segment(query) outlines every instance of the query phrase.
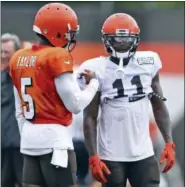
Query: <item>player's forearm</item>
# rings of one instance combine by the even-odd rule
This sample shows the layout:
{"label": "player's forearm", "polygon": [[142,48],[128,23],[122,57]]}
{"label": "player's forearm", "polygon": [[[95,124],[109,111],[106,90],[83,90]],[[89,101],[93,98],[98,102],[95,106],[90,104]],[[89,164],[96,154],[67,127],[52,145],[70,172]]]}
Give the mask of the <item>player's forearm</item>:
{"label": "player's forearm", "polygon": [[89,155],[90,157],[94,155],[95,154],[97,154],[96,144],[97,134],[97,130],[96,123],[97,125],[96,119],[94,119],[91,117],[85,117],[84,122],[84,131],[85,143],[88,150]]}
{"label": "player's forearm", "polygon": [[21,133],[24,125],[26,121],[26,120],[22,114],[16,112],[16,117],[18,125],[19,131]]}
{"label": "player's forearm", "polygon": [[162,135],[166,143],[168,142],[172,142],[172,136],[171,123],[169,115],[169,113],[165,104],[163,101],[158,101],[158,105],[156,106],[157,105],[152,105],[153,109],[154,116],[157,124]]}
{"label": "player's forearm", "polygon": [[94,97],[98,89],[99,84],[97,80],[96,79],[92,79],[90,82],[83,91],[79,90],[75,90],[77,91],[71,96],[71,100],[75,101],[73,102],[75,107],[76,112],[78,113],[85,109],[90,103]]}
{"label": "player's forearm", "polygon": [[[169,115],[169,113],[165,104],[164,101],[163,101],[157,97],[153,96],[151,99],[151,102],[155,119],[158,126],[165,141],[166,142],[172,142],[172,136],[171,123]],[[161,96],[163,96],[162,88],[160,84],[159,78],[159,74],[158,72],[154,78],[153,78],[152,82],[152,86],[153,92],[160,95]]]}
{"label": "player's forearm", "polygon": [[92,79],[90,82],[83,91],[81,91],[77,83],[73,78],[73,75],[69,73],[68,74],[62,75],[56,78],[55,81],[55,85],[58,93],[63,102],[67,109],[73,113],[77,114],[78,113],[85,109],[87,107],[94,97],[97,91],[99,86],[99,82],[95,79]]}
{"label": "player's forearm", "polygon": [[96,154],[97,154],[97,141],[96,143],[97,137],[97,121],[99,110],[100,98],[100,94],[101,93],[97,92],[93,100],[92,101],[84,111],[84,131],[85,141],[89,154],[90,157]]}

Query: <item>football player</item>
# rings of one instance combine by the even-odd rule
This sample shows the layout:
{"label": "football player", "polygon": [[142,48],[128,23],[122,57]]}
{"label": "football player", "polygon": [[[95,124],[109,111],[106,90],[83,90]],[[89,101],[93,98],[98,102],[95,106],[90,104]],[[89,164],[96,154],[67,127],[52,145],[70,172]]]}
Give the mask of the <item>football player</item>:
{"label": "football player", "polygon": [[[166,159],[166,165],[163,172],[169,171],[175,163],[175,146],[172,139],[171,124],[169,114],[164,101],[165,101],[159,79],[159,71],[162,66],[161,61],[157,53],[150,51],[136,51],[140,38],[139,39],[140,30],[138,25],[134,18],[127,14],[121,13],[111,15],[105,21],[102,28],[102,41],[110,57],[100,57],[88,60],[81,65],[78,72],[83,72],[83,70],[88,69],[92,71],[97,71],[97,76],[99,80],[100,84],[99,90],[93,100],[84,112],[84,129],[85,139],[90,156],[89,160],[92,176],[106,187],[125,187],[128,178],[132,187],[158,187],[160,181],[158,164],[154,156],[154,152],[149,132],[149,107],[151,102],[156,121],[166,143],[159,163],[163,164]],[[80,76],[78,80],[81,88],[84,89],[84,80]],[[97,122],[98,113],[100,113],[99,119]]]}
{"label": "football player", "polygon": [[74,184],[74,177],[76,174],[76,162],[73,149],[71,129],[70,125],[72,121],[72,113],[79,113],[90,103],[98,89],[99,84],[97,79],[95,79],[95,73],[89,71],[83,73],[88,84],[84,91],[81,91],[76,81],[73,76],[73,60],[69,52],[73,49],[76,43],[76,35],[79,28],[76,13],[67,5],[59,3],[52,3],[44,6],[36,13],[33,29],[40,38],[40,45],[34,45],[30,48],[23,49],[14,54],[10,61],[10,73],[13,79],[16,105],[16,114],[21,134],[21,151],[24,155],[23,182],[25,187],[38,187],[42,186],[55,187],[67,187]]}

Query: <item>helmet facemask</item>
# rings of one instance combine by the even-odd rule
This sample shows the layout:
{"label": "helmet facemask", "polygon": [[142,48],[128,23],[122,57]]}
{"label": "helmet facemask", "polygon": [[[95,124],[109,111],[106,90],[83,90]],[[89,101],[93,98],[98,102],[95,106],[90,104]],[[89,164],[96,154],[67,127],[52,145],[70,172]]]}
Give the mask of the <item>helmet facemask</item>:
{"label": "helmet facemask", "polygon": [[65,37],[67,41],[66,45],[62,47],[65,48],[70,52],[75,48],[77,41],[76,37],[77,37],[78,32],[79,34],[79,25],[78,25],[76,30],[72,31],[70,25],[69,23],[68,26],[68,31],[65,35]]}
{"label": "helmet facemask", "polygon": [[115,34],[106,34],[102,33],[102,40],[106,48],[108,53],[112,56],[117,57],[128,58],[132,57],[135,53],[139,42],[139,35],[135,34],[128,34],[130,33],[126,30],[121,30],[117,29]]}

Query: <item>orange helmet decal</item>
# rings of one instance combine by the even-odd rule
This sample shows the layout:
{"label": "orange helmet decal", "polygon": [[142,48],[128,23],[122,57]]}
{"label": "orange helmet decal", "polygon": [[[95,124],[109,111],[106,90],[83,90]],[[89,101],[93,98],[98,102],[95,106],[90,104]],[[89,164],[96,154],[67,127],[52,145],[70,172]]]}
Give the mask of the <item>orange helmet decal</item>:
{"label": "orange helmet decal", "polygon": [[121,33],[130,34],[135,34],[139,35],[140,31],[139,27],[137,23],[133,17],[127,14],[123,13],[117,13],[108,17],[105,21],[102,27],[102,34],[117,34]]}
{"label": "orange helmet decal", "polygon": [[75,33],[79,30],[78,19],[76,13],[68,6],[64,4],[60,3],[50,3],[40,8],[35,17],[33,28],[34,31],[39,34],[42,35],[49,40],[52,45],[60,47],[64,47],[68,45],[68,42],[72,40]]}

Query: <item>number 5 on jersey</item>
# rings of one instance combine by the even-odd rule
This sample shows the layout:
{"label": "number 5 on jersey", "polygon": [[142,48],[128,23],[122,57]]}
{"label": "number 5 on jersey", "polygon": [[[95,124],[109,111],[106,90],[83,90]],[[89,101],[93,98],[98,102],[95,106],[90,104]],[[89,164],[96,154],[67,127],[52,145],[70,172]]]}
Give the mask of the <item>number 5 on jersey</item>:
{"label": "number 5 on jersey", "polygon": [[32,84],[32,78],[28,77],[29,78],[21,78],[21,91],[22,97],[24,101],[25,104],[23,108],[24,117],[29,120],[32,120],[33,119],[35,115],[35,111],[34,102],[32,98],[28,93],[27,95],[26,88],[34,86]]}

